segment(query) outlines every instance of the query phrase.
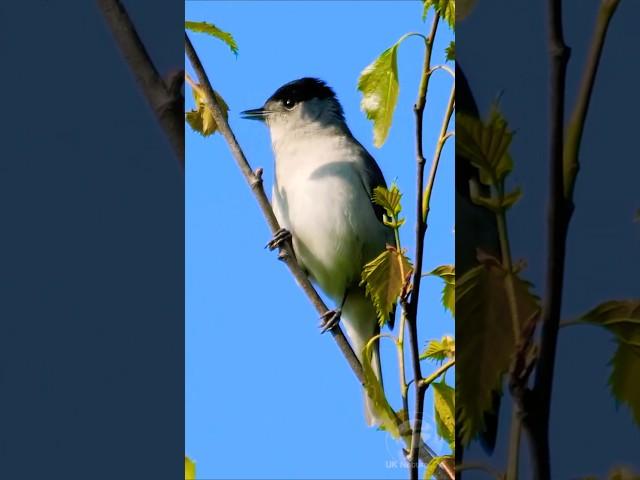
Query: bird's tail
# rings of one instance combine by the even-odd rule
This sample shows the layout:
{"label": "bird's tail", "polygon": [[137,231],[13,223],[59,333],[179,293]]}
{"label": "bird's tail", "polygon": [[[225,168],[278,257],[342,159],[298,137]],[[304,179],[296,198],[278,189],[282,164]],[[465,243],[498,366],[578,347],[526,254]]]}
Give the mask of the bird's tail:
{"label": "bird's tail", "polygon": [[[366,297],[364,291],[358,290],[359,291],[349,293],[342,310],[343,314],[342,316],[343,322],[350,340],[351,345],[359,361],[363,364],[363,350],[369,340],[375,335],[379,334],[379,327],[375,310],[370,299]],[[370,426],[378,425],[380,422],[376,417],[372,402],[367,393],[363,390],[366,423]],[[382,378],[379,348],[379,342],[378,340],[372,348],[371,366],[376,376],[382,386]]]}

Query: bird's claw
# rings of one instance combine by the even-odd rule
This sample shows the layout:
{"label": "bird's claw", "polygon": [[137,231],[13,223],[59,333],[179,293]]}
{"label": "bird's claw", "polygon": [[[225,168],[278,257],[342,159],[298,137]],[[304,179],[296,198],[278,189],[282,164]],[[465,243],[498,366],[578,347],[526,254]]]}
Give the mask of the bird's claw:
{"label": "bird's claw", "polygon": [[281,246],[285,242],[291,239],[291,233],[287,229],[281,228],[274,234],[272,239],[267,244],[265,247],[272,251]]}
{"label": "bird's claw", "polygon": [[336,309],[334,310],[330,310],[328,311],[320,317],[321,322],[320,324],[321,334],[332,329],[340,322],[341,314],[341,309]]}

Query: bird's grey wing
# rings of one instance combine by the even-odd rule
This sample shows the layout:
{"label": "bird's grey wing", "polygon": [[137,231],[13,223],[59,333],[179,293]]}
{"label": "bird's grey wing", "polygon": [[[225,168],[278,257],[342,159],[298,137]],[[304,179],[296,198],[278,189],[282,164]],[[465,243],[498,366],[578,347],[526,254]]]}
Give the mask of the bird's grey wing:
{"label": "bird's grey wing", "polygon": [[[370,199],[372,198],[374,189],[379,186],[387,187],[382,171],[375,160],[362,145],[358,144],[358,145],[361,150],[360,175],[362,183]],[[383,220],[384,208],[375,204],[371,200],[371,204],[378,219],[382,224]],[[392,233],[390,238],[393,238]]]}
{"label": "bird's grey wing", "polygon": [[[388,188],[382,172],[379,166],[375,160],[362,145],[358,144],[362,151],[361,160],[362,158],[360,175],[363,186],[367,192],[370,199],[372,198],[374,189],[379,186]],[[371,200],[371,204],[376,216],[382,224],[383,221],[384,208],[376,204]],[[397,304],[394,304],[392,311],[389,316],[388,323],[389,328],[393,330],[395,322],[396,308]],[[394,240],[393,230],[389,227],[388,239],[389,243],[393,244]]]}

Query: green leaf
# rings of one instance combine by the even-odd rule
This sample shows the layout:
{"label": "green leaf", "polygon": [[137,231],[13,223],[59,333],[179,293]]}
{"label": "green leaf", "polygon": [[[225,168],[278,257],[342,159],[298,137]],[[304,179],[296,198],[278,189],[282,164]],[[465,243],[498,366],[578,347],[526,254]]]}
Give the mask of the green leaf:
{"label": "green leaf", "polygon": [[366,294],[371,298],[376,309],[379,323],[383,326],[397,299],[403,291],[405,284],[408,280],[413,268],[405,253],[392,246],[387,246],[385,250],[377,257],[365,265],[362,272],[362,278],[360,284],[366,286]]}
{"label": "green leaf", "polygon": [[439,465],[444,461],[448,459],[453,459],[452,455],[444,455],[440,456],[434,457],[430,460],[425,469],[424,478],[426,480],[430,480],[434,475]]}
{"label": "green leaf", "polygon": [[507,174],[512,170],[513,164],[511,157],[508,153],[508,149],[512,140],[513,132],[509,130],[506,120],[494,105],[487,121],[483,121],[473,116],[461,113],[456,115],[456,147],[462,155],[468,157],[472,164],[479,169],[480,181],[486,185],[495,185],[502,181]]}
{"label": "green leaf", "polygon": [[627,343],[640,347],[640,300],[614,300],[605,302],[580,317],[578,321],[599,325],[608,329],[621,340]]}
{"label": "green leaf", "polygon": [[395,183],[394,183],[389,190],[382,186],[375,187],[373,192],[372,201],[376,204],[384,208],[386,211],[387,216],[392,217],[397,216],[401,211],[401,203],[400,203],[402,195]]}
{"label": "green leaf", "polygon": [[626,404],[630,409],[635,422],[640,427],[640,383],[639,379],[640,365],[640,346],[632,344],[619,340],[617,349],[611,361],[612,368],[612,372],[609,379],[609,384],[613,395],[617,402]]}
{"label": "green leaf", "polygon": [[196,476],[195,471],[195,463],[185,455],[184,459],[185,479],[186,480],[195,480]]}
{"label": "green leaf", "polygon": [[220,29],[211,23],[205,22],[201,22],[185,21],[185,28],[188,30],[199,33],[204,33],[219,39],[229,46],[232,52],[237,56],[238,52],[237,44],[231,34]]}
{"label": "green leaf", "polygon": [[449,61],[455,61],[455,41],[451,41],[449,45],[446,49],[445,51],[446,55],[446,60]]}
{"label": "green leaf", "polygon": [[362,364],[365,383],[364,388],[371,401],[370,403],[375,417],[380,423],[380,428],[390,433],[393,438],[397,438],[401,435],[398,426],[399,420],[394,411],[389,404],[387,400],[382,386],[375,373],[371,364],[373,349],[376,342],[368,342],[363,349],[362,356],[363,360]]}
{"label": "green leaf", "polygon": [[437,432],[439,436],[449,443],[454,442],[455,422],[455,389],[443,382],[434,382],[429,386],[433,389],[436,426]]}
{"label": "green leaf", "polygon": [[360,106],[368,119],[373,121],[374,131],[374,145],[379,148],[384,144],[390,129],[399,91],[397,61],[397,49],[401,40],[386,50],[375,60],[361,72],[358,82],[358,88],[363,94]]}
{"label": "green leaf", "polygon": [[423,0],[423,13],[422,20],[425,22],[429,8],[433,7],[438,14],[443,18],[444,18],[451,28],[454,29],[455,27],[455,0]]}
{"label": "green leaf", "polygon": [[[186,112],[185,117],[192,129],[204,136],[208,136],[214,133],[217,129],[217,125],[214,119],[211,107],[207,102],[202,86],[198,85],[192,90],[197,109]],[[224,100],[218,93],[214,91],[215,100],[222,111],[225,118],[227,120],[229,107]]]}
{"label": "green leaf", "polygon": [[446,359],[455,357],[455,340],[450,336],[445,336],[439,341],[434,339],[430,340],[424,352],[420,356],[420,360],[428,359],[440,362],[444,361]]}
{"label": "green leaf", "polygon": [[509,369],[516,350],[516,341],[507,292],[507,282],[512,278],[514,286],[514,294],[520,329],[539,312],[539,299],[531,293],[531,285],[512,272],[507,272],[494,257],[484,254],[481,259],[482,263],[464,274],[457,282],[456,291],[456,344],[461,347],[456,350],[456,366],[466,374],[456,378],[456,388],[458,395],[457,416],[462,444],[467,445],[479,432],[484,430],[484,414],[492,410],[492,400],[494,393],[501,393],[503,376]]}
{"label": "green leaf", "polygon": [[455,316],[455,267],[452,265],[443,265],[438,267],[428,274],[438,276],[445,281],[442,293],[442,305],[451,312],[451,314]]}

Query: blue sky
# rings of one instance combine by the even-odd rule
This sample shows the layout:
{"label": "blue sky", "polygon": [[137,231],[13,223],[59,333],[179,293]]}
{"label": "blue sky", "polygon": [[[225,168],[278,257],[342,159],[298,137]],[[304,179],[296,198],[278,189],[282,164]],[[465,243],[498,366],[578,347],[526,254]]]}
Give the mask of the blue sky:
{"label": "blue sky", "polygon": [[[329,335],[319,335],[317,314],[275,254],[263,248],[271,236],[256,203],[220,135],[203,138],[187,128],[186,211],[186,323],[185,452],[197,462],[198,478],[217,479],[407,478],[407,470],[393,465],[401,458],[401,449],[386,433],[365,426],[360,386]],[[413,257],[413,224],[415,168],[413,104],[418,86],[424,48],[418,38],[407,39],[399,50],[400,97],[389,139],[380,150],[372,146],[372,125],[359,110],[360,95],[355,88],[360,71],[407,31],[426,32],[430,21],[422,23],[420,1],[388,2],[243,2],[186,2],[186,19],[211,22],[234,35],[240,50],[237,59],[224,44],[204,35],[189,33],[214,86],[230,106],[229,121],[253,168],[264,167],[265,184],[270,192],[274,164],[267,130],[263,124],[239,119],[239,111],[260,106],[280,85],[302,76],[318,76],[336,90],[353,133],[379,162],[388,183],[396,180],[402,192],[407,222],[401,240]],[[424,271],[454,260],[453,142],[446,143],[433,196],[426,243]],[[420,343],[454,332],[454,322],[440,304],[441,281],[426,276],[421,298]],[[425,152],[430,162],[452,80],[441,70],[431,80],[425,118]],[[383,371],[389,398],[400,409],[395,351],[388,341],[382,348]],[[446,445],[435,437],[431,399],[428,395],[424,437],[438,452],[446,452]],[[444,49],[454,35],[441,23],[433,58],[434,63],[444,62]],[[187,109],[192,107],[191,93],[187,94]]]}

